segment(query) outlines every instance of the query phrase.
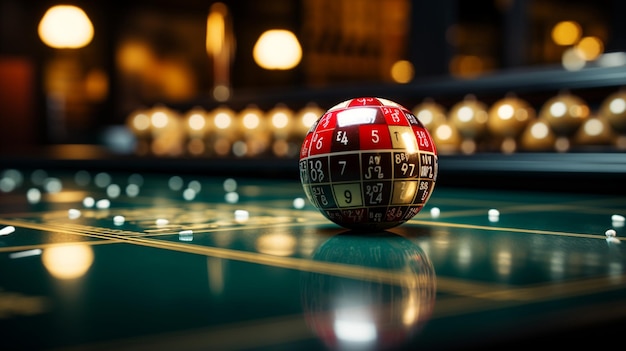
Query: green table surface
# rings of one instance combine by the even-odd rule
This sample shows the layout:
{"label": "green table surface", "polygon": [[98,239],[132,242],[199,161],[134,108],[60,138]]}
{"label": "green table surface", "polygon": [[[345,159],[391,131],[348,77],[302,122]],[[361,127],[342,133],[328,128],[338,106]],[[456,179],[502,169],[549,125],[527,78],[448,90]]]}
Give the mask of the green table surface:
{"label": "green table surface", "polygon": [[[238,201],[226,202],[225,176],[179,175],[180,188],[171,187],[173,174],[59,170],[13,170],[11,179],[0,181],[0,231],[14,226],[15,231],[0,236],[0,349],[71,350],[353,350],[397,349],[442,350],[521,346],[549,339],[565,346],[593,336],[597,346],[607,342],[626,319],[626,233],[622,223],[612,221],[612,215],[626,215],[626,199],[623,195],[495,190],[438,186],[422,212],[401,226],[366,235],[349,231],[327,220],[307,200],[303,208],[294,207],[294,200],[305,196],[299,181],[290,179],[235,178]],[[86,197],[110,200],[110,207],[100,208],[83,203]],[[27,192],[39,188],[41,200],[27,202]],[[58,180],[61,188],[45,190],[46,180]],[[489,221],[489,209],[500,211],[498,221]],[[186,189],[197,185],[195,196],[186,198]],[[127,193],[129,184],[136,184],[139,194]],[[234,213],[247,210],[248,218],[239,219]],[[123,224],[114,224],[114,216],[125,216]],[[604,235],[609,228],[617,232],[613,239]],[[441,209],[438,217],[430,216],[433,207]],[[118,186],[121,194],[109,192]]]}

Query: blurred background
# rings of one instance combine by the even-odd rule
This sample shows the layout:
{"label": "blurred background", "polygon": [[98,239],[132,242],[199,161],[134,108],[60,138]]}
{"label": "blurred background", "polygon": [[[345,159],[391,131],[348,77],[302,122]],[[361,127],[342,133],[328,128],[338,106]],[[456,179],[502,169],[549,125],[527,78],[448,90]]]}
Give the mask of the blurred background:
{"label": "blurred background", "polygon": [[430,130],[441,154],[513,153],[534,152],[558,153],[593,152],[613,153],[626,151],[626,53],[626,2],[615,0],[477,0],[473,1],[363,0],[281,0],[261,1],[141,0],[116,3],[93,1],[42,1],[0,0],[0,125],[4,132],[0,140],[0,154],[28,153],[51,147],[73,145],[100,152],[165,157],[215,158],[258,157],[297,158],[300,144],[311,122],[339,102],[358,96],[377,96],[396,101],[411,110]]}

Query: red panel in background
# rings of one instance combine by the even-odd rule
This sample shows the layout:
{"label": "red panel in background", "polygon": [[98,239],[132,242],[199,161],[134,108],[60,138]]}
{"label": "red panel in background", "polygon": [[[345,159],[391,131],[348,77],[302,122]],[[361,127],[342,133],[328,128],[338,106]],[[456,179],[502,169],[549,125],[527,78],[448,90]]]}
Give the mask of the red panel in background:
{"label": "red panel in background", "polygon": [[37,139],[35,117],[35,74],[34,64],[27,59],[19,57],[0,57],[0,126],[4,132],[0,140],[0,150],[5,151],[10,151],[34,145]]}

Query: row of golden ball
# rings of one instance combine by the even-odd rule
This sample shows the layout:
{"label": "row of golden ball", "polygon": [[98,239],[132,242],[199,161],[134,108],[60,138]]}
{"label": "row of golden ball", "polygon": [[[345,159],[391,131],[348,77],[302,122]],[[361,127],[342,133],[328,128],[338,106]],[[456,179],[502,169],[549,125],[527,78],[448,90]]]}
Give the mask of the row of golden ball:
{"label": "row of golden ball", "polygon": [[[592,111],[588,104],[580,97],[568,91],[562,91],[547,101],[537,110],[525,100],[511,93],[489,106],[470,93],[449,109],[429,98],[413,107],[412,111],[431,133],[439,152],[444,154],[486,152],[546,151],[567,152],[574,146],[598,146],[626,150],[626,88],[616,91],[605,98],[596,111]],[[182,114],[164,105],[156,105],[150,108],[138,109],[128,116],[126,125],[137,138],[136,151],[140,155],[175,156],[185,155],[198,156],[222,156],[253,157],[263,155],[282,157],[297,157],[301,143],[310,127],[326,111],[313,102],[296,111],[281,102],[266,112],[252,103],[239,112],[223,105],[209,111],[197,106]]]}
{"label": "row of golden ball", "polygon": [[447,111],[440,105],[428,99],[413,108],[413,112],[430,130],[440,153],[456,153],[493,152],[512,153],[518,151],[542,151],[567,152],[576,147],[597,147],[626,150],[626,88],[621,88],[608,96],[601,102],[598,109],[593,111],[585,100],[567,90],[563,90],[536,109],[525,100],[511,93],[489,106],[471,94],[466,95],[464,99],[454,105]]}
{"label": "row of golden ball", "polygon": [[182,114],[162,104],[158,104],[150,108],[136,110],[127,117],[126,125],[136,138],[136,153],[140,155],[173,156],[185,155],[211,157],[255,157],[265,155],[284,157],[296,157],[306,134],[311,125],[326,111],[314,103],[310,103],[300,110],[295,112],[283,103],[278,103],[269,111],[264,111],[254,104],[250,104],[241,111],[237,111],[224,104],[210,111],[198,106]]}

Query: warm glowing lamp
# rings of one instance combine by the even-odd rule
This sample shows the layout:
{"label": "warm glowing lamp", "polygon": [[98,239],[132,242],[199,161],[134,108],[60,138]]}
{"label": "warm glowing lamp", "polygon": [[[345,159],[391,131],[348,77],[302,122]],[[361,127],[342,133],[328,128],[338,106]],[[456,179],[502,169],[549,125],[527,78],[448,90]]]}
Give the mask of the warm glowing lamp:
{"label": "warm glowing lamp", "polygon": [[603,53],[604,47],[602,40],[597,37],[593,36],[586,36],[579,41],[576,45],[576,47],[580,52],[581,56],[588,61],[595,60]]}
{"label": "warm glowing lamp", "polygon": [[581,35],[581,27],[577,22],[573,21],[561,21],[555,25],[552,29],[551,35],[552,39],[556,44],[565,46],[574,44],[580,39]]}
{"label": "warm glowing lamp", "polygon": [[217,2],[212,5],[207,19],[206,40],[206,51],[213,60],[213,71],[214,79],[213,96],[218,101],[227,101],[231,94],[230,83],[230,70],[233,57],[235,43],[232,31],[232,21],[227,7],[224,3]]}
{"label": "warm glowing lamp", "polygon": [[392,65],[391,70],[391,76],[394,81],[401,84],[408,83],[413,79],[414,75],[414,66],[410,61],[406,60],[399,60]]}
{"label": "warm glowing lamp", "polygon": [[253,56],[256,63],[262,68],[270,70],[288,70],[293,68],[298,65],[302,57],[302,50],[299,42],[296,36],[291,31],[279,29],[272,29],[261,34],[254,46],[253,51]]}
{"label": "warm glowing lamp", "polygon": [[38,31],[39,36],[44,43],[53,48],[80,48],[85,46],[90,43],[93,38],[94,30],[92,23],[84,11],[78,7],[70,5],[57,5],[48,9],[42,18],[39,24]]}

